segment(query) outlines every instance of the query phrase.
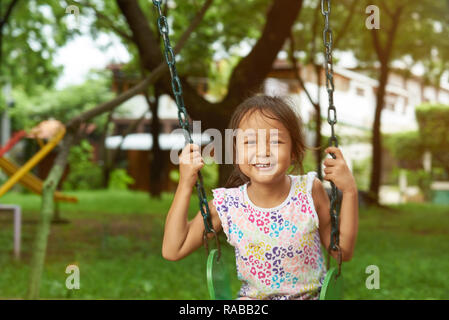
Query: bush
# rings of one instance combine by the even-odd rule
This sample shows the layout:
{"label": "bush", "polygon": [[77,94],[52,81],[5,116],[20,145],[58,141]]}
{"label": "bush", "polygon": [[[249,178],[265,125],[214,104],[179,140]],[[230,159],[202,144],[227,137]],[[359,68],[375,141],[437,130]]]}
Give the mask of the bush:
{"label": "bush", "polygon": [[130,176],[127,173],[125,169],[116,169],[111,172],[110,177],[108,188],[108,189],[115,190],[128,190],[129,185],[134,183],[134,179]]}
{"label": "bush", "polygon": [[362,160],[357,161],[353,161],[353,165],[352,169],[353,175],[357,184],[358,189],[361,190],[369,190],[370,173],[371,161],[371,157],[370,159],[369,157]]}
{"label": "bush", "polygon": [[449,150],[448,146],[449,126],[449,106],[440,104],[431,104],[427,103],[417,107],[415,111],[419,127],[420,138],[426,150],[430,151],[432,155],[432,161],[434,166],[441,167],[449,174]]}
{"label": "bush", "polygon": [[96,164],[92,162],[93,154],[93,148],[87,140],[82,140],[80,144],[71,148],[69,154],[68,161],[70,168],[69,174],[63,185],[63,190],[88,190],[101,188],[102,176],[101,168]]}
{"label": "bush", "polygon": [[[217,164],[208,159],[204,160],[205,164],[201,171],[203,178],[203,184],[206,192],[212,189],[217,187],[219,176],[219,169]],[[179,169],[174,169],[169,172],[169,179],[178,184],[180,176],[179,173]]]}
{"label": "bush", "polygon": [[392,179],[398,182],[399,178],[400,171],[404,171],[406,175],[407,181],[407,186],[418,186],[426,201],[430,201],[432,198],[432,192],[431,187],[433,180],[432,174],[421,169],[415,170],[410,170],[406,169],[394,168],[392,174]]}
{"label": "bush", "polygon": [[402,132],[386,135],[384,137],[384,142],[385,148],[389,150],[394,158],[399,161],[399,166],[403,168],[416,169],[422,167],[422,157],[424,153],[425,148],[420,137],[420,133],[417,131],[410,131],[408,132]]}

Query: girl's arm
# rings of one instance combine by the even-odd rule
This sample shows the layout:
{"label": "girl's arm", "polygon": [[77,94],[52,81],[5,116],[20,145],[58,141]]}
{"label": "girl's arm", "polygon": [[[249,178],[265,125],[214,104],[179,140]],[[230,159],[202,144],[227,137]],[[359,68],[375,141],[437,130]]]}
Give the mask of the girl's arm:
{"label": "girl's arm", "polygon": [[[334,147],[329,147],[324,152],[336,154],[336,159],[327,159],[323,162],[326,167],[324,170],[325,174],[324,179],[333,182],[343,194],[340,213],[340,246],[343,261],[349,261],[352,257],[356,241],[358,229],[358,195],[356,183],[346,163],[340,150]],[[320,237],[323,245],[327,250],[330,244],[331,220],[329,212],[330,206],[329,198],[321,182],[317,179],[315,179],[312,190],[312,195],[319,219]],[[330,253],[336,260],[338,255],[336,251],[331,250]]]}
{"label": "girl's arm", "polygon": [[[204,224],[200,210],[193,220],[188,221],[188,209],[192,193],[192,189],[197,179],[197,172],[205,165],[199,153],[199,148],[197,145],[189,144],[183,150],[180,156],[180,178],[173,202],[170,208],[166,219],[162,249],[162,254],[165,259],[174,261],[182,259],[200,247],[203,243]],[[221,229],[221,223],[217,211],[210,200],[209,205],[212,223],[214,230],[218,233]],[[213,236],[209,233],[208,237]]]}

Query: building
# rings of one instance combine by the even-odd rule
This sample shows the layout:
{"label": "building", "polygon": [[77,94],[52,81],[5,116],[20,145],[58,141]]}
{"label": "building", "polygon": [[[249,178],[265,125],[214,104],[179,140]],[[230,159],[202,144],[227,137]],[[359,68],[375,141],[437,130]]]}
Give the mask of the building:
{"label": "building", "polygon": [[[150,187],[151,153],[153,146],[153,138],[150,132],[152,119],[152,114],[150,106],[146,98],[143,94],[139,94],[126,101],[113,112],[111,121],[114,125],[113,133],[106,138],[105,145],[109,151],[119,148],[127,152],[123,152],[120,160],[126,161],[128,174],[136,181],[129,188],[136,190],[148,191]],[[164,167],[163,177],[164,175],[162,190],[174,191],[177,184],[169,179],[170,171],[178,168],[170,159],[172,150],[180,150],[184,147],[185,139],[183,133],[173,133],[174,130],[179,129],[178,113],[176,103],[167,95],[163,95],[159,98],[158,115],[161,128],[158,139],[162,157],[168,165]],[[108,69],[112,70],[114,79],[112,87],[112,91],[119,92],[126,90],[139,82],[139,77],[127,76],[121,71],[122,65],[110,65]],[[206,134],[199,135],[193,134],[192,138],[195,143],[203,145],[209,143],[210,137]],[[135,129],[123,139],[123,134],[127,131],[129,126],[138,121],[140,122]]]}
{"label": "building", "polygon": [[[370,157],[372,151],[370,139],[375,110],[378,81],[360,72],[334,66],[334,82],[335,86],[334,99],[337,110],[337,122],[336,129],[339,135],[349,141],[341,147],[350,167],[357,161],[362,161]],[[429,101],[449,104],[449,88],[436,88],[425,84],[419,77],[413,76],[407,78],[401,75],[399,71],[392,71],[386,88],[385,107],[382,113],[381,124],[381,132],[388,133],[416,130],[415,107]],[[149,133],[151,124],[151,112],[145,98],[140,95],[127,101],[114,113],[113,120],[115,124],[114,136],[108,137],[107,142],[108,149],[117,147],[121,140],[120,134],[124,132],[129,124],[145,114],[145,118],[135,132],[127,137],[121,148],[128,150],[129,159],[141,157],[139,161],[134,161],[134,165],[130,163],[131,167],[148,166],[148,155],[132,156],[136,152],[150,152],[152,144],[152,138]],[[277,60],[267,78],[263,87],[266,94],[272,94],[290,97],[305,123],[312,121],[315,111],[306,94],[299,84],[290,63],[285,60]],[[169,138],[169,133],[178,128],[177,109],[175,102],[166,95],[160,97],[158,113],[162,127],[160,141],[162,149],[167,151],[173,147],[174,140]],[[315,68],[311,65],[301,67],[301,76],[309,93],[316,102],[319,94],[321,105],[321,116],[327,119],[327,95],[324,71],[321,70],[320,83],[318,87]],[[330,135],[330,127],[323,121],[322,135]],[[307,143],[312,146],[314,139],[314,134],[311,130],[307,135]],[[207,87],[204,82],[199,81],[199,91]],[[142,172],[142,169],[128,169],[132,172]],[[114,87],[117,91],[119,81],[115,80]],[[202,137],[203,143],[207,143],[209,137]],[[181,134],[178,141],[184,141]],[[386,171],[392,169],[386,166]],[[114,71],[117,79],[118,72]],[[171,170],[177,166],[170,166]]]}

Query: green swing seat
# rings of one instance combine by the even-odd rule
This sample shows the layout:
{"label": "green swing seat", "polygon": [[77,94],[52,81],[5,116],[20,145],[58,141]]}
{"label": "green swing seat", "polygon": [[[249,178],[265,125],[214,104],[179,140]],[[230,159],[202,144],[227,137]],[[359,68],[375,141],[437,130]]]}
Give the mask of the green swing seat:
{"label": "green swing seat", "polygon": [[319,299],[322,300],[341,300],[343,297],[343,281],[342,274],[338,275],[338,268],[334,268],[329,269],[326,275],[322,286]]}
{"label": "green swing seat", "polygon": [[224,259],[218,259],[218,249],[214,249],[209,252],[207,263],[207,284],[209,295],[211,300],[231,300],[233,299],[231,290],[230,279],[228,271],[223,260]]}
{"label": "green swing seat", "polygon": [[[218,249],[214,249],[209,252],[207,263],[207,284],[209,295],[211,300],[232,300],[233,298],[231,288],[230,276],[223,260],[224,259],[218,259]],[[340,300],[343,296],[343,280],[341,274],[338,276],[338,268],[331,268],[327,273],[321,290],[319,300]]]}

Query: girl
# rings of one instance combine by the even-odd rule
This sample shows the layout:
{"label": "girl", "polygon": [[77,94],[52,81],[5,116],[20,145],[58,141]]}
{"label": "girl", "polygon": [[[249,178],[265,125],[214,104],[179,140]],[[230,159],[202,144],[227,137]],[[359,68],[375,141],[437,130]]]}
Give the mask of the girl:
{"label": "girl", "polygon": [[[213,199],[209,203],[212,223],[215,231],[223,230],[229,243],[235,247],[237,274],[242,283],[238,298],[243,299],[317,299],[326,273],[321,245],[328,249],[330,241],[330,201],[324,188],[314,171],[304,175],[289,175],[289,168],[302,170],[302,161],[306,150],[300,117],[280,98],[259,95],[248,99],[237,107],[231,119],[230,127],[237,132],[234,138],[234,170],[225,187],[213,189]],[[200,211],[192,221],[187,221],[187,213],[193,187],[197,179],[197,173],[204,165],[198,145],[189,144],[185,147],[180,156],[180,178],[177,190],[166,220],[162,252],[164,259],[177,260],[184,258],[202,245],[204,226]],[[340,245],[343,261],[351,260],[354,249],[358,226],[358,204],[356,183],[339,149],[331,146],[324,151],[336,154],[336,159],[325,159],[324,179],[333,182],[343,194],[340,221]],[[337,252],[331,251],[332,257],[337,258]]]}

